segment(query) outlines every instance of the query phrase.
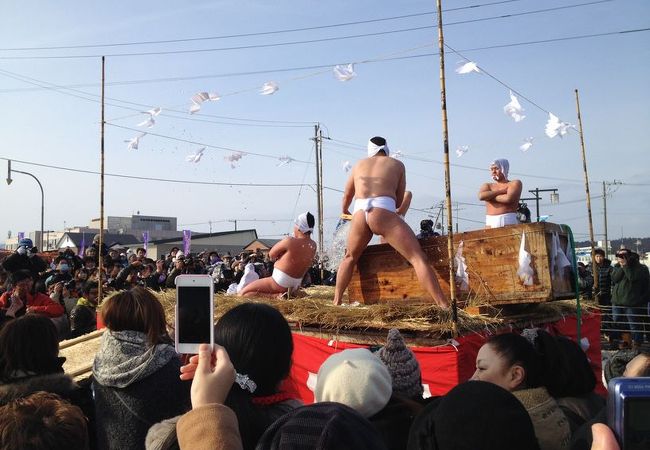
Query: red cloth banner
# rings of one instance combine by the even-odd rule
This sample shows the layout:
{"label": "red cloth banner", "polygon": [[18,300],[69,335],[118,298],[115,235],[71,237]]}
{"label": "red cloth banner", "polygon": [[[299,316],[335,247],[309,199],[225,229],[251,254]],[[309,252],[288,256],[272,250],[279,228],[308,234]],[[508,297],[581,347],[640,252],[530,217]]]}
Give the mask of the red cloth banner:
{"label": "red cloth banner", "polygon": [[[489,337],[488,333],[480,334],[476,333],[460,337],[448,344],[434,347],[410,347],[421,367],[422,375],[422,382],[425,387],[425,395],[438,396],[443,395],[458,384],[469,379],[475,371],[475,360],[479,349]],[[294,351],[292,368],[289,377],[282,386],[284,390],[303,400],[307,404],[314,402],[313,392],[319,367],[331,354],[350,348],[363,348],[368,346],[306,336],[294,332]],[[603,394],[605,390],[601,383],[600,328],[600,318],[598,314],[583,315],[582,322],[581,336],[584,346],[588,344],[587,355],[591,362],[598,381],[596,392]],[[544,329],[555,335],[562,335],[576,340],[576,331],[577,317],[569,316],[564,319],[554,323],[531,324]],[[510,328],[504,328],[501,332],[510,332]]]}

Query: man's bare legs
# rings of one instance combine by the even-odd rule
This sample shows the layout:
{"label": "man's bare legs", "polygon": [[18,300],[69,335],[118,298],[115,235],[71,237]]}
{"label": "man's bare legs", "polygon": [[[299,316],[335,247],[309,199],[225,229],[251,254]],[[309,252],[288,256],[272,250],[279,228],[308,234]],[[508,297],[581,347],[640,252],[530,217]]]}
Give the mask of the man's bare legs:
{"label": "man's bare legs", "polygon": [[354,267],[363,251],[372,238],[373,234],[366,222],[364,211],[357,211],[353,216],[350,227],[347,243],[346,253],[337,271],[334,301],[334,305],[338,305],[342,302],[343,294],[348,286],[351,279]]}
{"label": "man's bare legs", "polygon": [[403,220],[397,215],[389,211],[378,208],[373,208],[368,215],[368,226],[377,234],[382,234],[387,242],[405,258],[412,265],[421,284],[438,305],[445,308],[449,307],[449,301],[445,296],[441,289],[436,275],[430,265],[413,232]]}
{"label": "man's bare legs", "polygon": [[239,296],[254,295],[269,295],[285,293],[288,290],[278,285],[272,277],[266,277],[254,281],[249,284],[238,294]]}

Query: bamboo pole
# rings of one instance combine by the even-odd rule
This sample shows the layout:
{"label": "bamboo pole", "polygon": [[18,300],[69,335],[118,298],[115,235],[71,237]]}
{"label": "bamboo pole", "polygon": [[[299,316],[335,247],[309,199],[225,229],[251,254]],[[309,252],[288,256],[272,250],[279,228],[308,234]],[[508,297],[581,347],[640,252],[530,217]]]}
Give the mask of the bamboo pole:
{"label": "bamboo pole", "polygon": [[318,195],[320,207],[319,216],[319,221],[318,225],[319,229],[319,259],[321,284],[323,282],[324,274],[324,270],[322,262],[322,257],[324,249],[324,209],[323,186],[323,157],[322,152],[323,144],[322,129],[319,124],[318,131],[318,148],[320,165],[319,168],[319,176],[320,182]]}
{"label": "bamboo pole", "polygon": [[580,140],[583,166],[583,171],[585,183],[586,197],[588,215],[592,265],[592,273],[595,278],[597,271],[597,266],[595,261],[594,246],[594,236],[592,214],[590,192],[588,173],[587,168],[585,144],[584,143],[584,136],[582,123],[580,106],[578,89],[575,89],[575,93],[578,119]]}
{"label": "bamboo pole", "polygon": [[458,334],[458,322],[457,311],[456,288],[454,268],[453,227],[450,174],[448,127],[446,100],[445,65],[444,54],[444,42],[441,0],[436,0],[437,5],[438,25],[438,40],[440,67],[440,76],[442,124],[445,177],[445,199],[447,214],[447,245],[449,265],[449,279],[452,313],[452,331],[455,338]]}
{"label": "bamboo pole", "polygon": [[105,158],[105,147],[104,143],[105,129],[105,57],[102,55],[101,84],[101,112],[100,135],[100,228],[99,233],[98,264],[98,273],[99,277],[98,282],[98,304],[101,304],[102,300],[103,292],[102,286],[103,256],[102,252],[103,244],[104,216],[104,174],[105,166],[104,162]]}

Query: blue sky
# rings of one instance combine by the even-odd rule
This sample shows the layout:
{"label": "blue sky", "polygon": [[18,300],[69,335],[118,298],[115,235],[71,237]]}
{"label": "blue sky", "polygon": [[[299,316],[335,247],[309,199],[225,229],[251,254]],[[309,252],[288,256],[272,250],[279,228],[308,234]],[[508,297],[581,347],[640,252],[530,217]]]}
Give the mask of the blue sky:
{"label": "blue sky", "polygon": [[[406,220],[415,228],[430,213],[422,212],[443,200],[443,161],[438,64],[437,42],[434,14],[435,1],[215,1],[161,2],[8,2],[0,19],[0,106],[2,158],[90,171],[99,171],[100,55],[107,55],[106,172],[133,176],[224,183],[315,184],[313,124],[320,121],[327,139],[324,144],[325,235],[330,236],[340,211],[341,190],[347,175],[341,167],[364,156],[368,137],[384,135],[393,151],[401,150],[414,200]],[[650,136],[650,32],[641,32],[471,51],[467,49],[647,28],[650,24],[650,3],[644,0],[616,0],[539,13],[534,11],[591,3],[587,0],[512,1],[472,8],[495,0],[448,0],[443,3],[445,27],[446,43],[539,106],[519,97],[528,117],[518,124],[502,112],[509,100],[507,88],[485,74],[457,75],[454,71],[462,57],[447,51],[447,96],[453,201],[459,201],[459,230],[480,229],[485,209],[475,197],[480,184],[487,181],[489,161],[502,157],[510,159],[512,178],[521,178],[525,190],[559,188],[560,204],[552,205],[545,194],[539,208],[555,222],[569,224],[579,240],[587,237],[588,227],[578,133],[550,140],[543,134],[548,110],[569,123],[577,123],[574,88],[580,91],[596,238],[603,233],[602,181],[621,181],[608,198],[609,238],[646,236],[650,212],[644,207],[650,192],[649,148]],[[293,217],[306,209],[316,212],[314,188],[185,184],[106,177],[106,215],[128,216],[135,213],[176,216],[180,225],[198,231],[231,229],[236,218],[239,228],[256,228],[260,236],[277,237],[289,231]],[[45,186],[45,229],[86,224],[99,214],[99,176],[13,162],[13,168],[34,173]],[[40,227],[40,194],[34,181],[17,173],[11,186],[0,184],[0,236]],[[249,34],[406,16],[413,17],[294,32],[133,46],[137,42]],[[146,118],[140,111],[159,106],[164,110],[135,151],[123,142],[138,134],[136,125]],[[184,160],[204,144],[267,156],[244,155],[234,170],[224,158],[233,152],[209,147],[198,165]],[[220,101],[204,103],[199,115],[186,114],[192,95],[200,91],[220,92]],[[334,64],[355,62],[356,79],[338,82],[330,71]],[[281,89],[271,96],[257,94],[266,81],[276,81]],[[424,29],[347,39],[332,38],[420,27]],[[63,47],[117,43],[121,46],[24,50],[29,47]],[[200,52],[126,56],[115,54],[204,50]],[[534,137],[534,146],[525,154],[518,149],[526,137]],[[469,152],[457,159],[454,149],[467,144]],[[327,41],[288,45],[273,44],[320,39]],[[279,166],[281,155],[298,160]],[[490,18],[526,12],[530,14],[498,19]],[[318,65],[320,69],[284,70]],[[76,86],[76,92],[52,86]],[[0,169],[6,174],[6,160],[0,160]]]}

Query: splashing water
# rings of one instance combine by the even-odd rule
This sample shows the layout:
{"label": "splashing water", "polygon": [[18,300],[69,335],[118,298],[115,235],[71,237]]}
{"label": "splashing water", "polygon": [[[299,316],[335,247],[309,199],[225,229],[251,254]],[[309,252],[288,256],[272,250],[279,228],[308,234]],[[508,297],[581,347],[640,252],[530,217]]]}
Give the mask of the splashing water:
{"label": "splashing water", "polygon": [[326,270],[332,271],[336,271],[344,257],[347,244],[348,235],[350,230],[350,220],[340,220],[333,237],[332,243],[330,247],[324,251],[324,266]]}

